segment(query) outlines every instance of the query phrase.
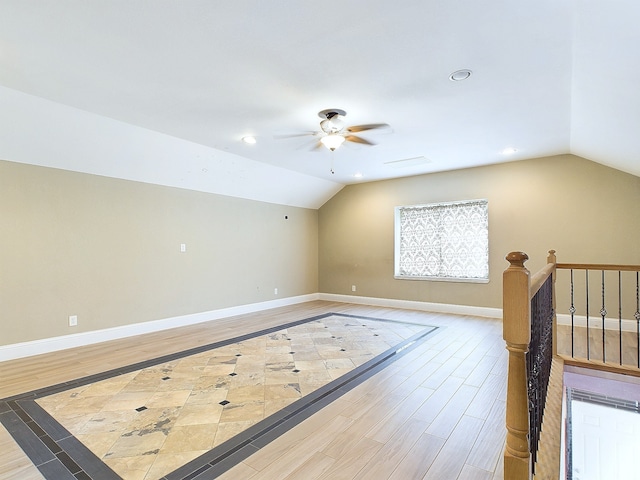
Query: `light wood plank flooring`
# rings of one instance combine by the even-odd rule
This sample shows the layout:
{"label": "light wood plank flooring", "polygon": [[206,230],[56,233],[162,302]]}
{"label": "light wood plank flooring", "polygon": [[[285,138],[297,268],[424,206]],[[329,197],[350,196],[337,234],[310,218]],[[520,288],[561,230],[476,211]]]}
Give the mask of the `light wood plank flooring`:
{"label": "light wood plank flooring", "polygon": [[[343,313],[443,326],[422,344],[394,363],[286,433],[220,477],[226,479],[386,479],[493,480],[502,479],[502,455],[505,437],[504,421],[507,359],[503,341],[501,320],[317,301],[95,345],[23,359],[0,363],[0,398],[47,386],[296,320],[330,312]],[[42,478],[5,430],[0,426],[0,479],[30,479]]]}

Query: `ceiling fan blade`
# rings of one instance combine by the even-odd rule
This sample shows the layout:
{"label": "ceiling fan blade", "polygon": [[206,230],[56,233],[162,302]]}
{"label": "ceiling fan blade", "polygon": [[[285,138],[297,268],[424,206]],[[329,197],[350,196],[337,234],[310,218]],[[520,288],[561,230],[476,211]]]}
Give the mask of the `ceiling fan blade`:
{"label": "ceiling fan blade", "polygon": [[292,134],[274,135],[273,138],[276,139],[283,139],[300,137],[307,136],[314,136],[318,135],[319,132],[315,131],[309,131],[307,132]]}
{"label": "ceiling fan blade", "polygon": [[321,149],[324,147],[322,143],[319,140],[318,143],[317,141],[313,147],[308,150],[312,151],[316,151]]}
{"label": "ceiling fan blade", "polygon": [[347,135],[349,136],[345,136],[345,140],[351,142],[358,143],[366,145],[376,145],[376,143],[372,142],[361,137],[360,137],[353,135]]}
{"label": "ceiling fan blade", "polygon": [[369,124],[350,126],[345,129],[349,132],[360,132],[369,130],[386,128],[390,128],[389,124],[383,123],[379,123],[381,124]]}

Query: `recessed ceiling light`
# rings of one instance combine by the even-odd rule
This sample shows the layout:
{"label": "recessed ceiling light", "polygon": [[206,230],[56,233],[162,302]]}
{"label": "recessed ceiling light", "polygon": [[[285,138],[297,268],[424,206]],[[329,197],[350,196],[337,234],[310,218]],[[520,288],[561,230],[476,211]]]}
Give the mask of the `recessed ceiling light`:
{"label": "recessed ceiling light", "polygon": [[243,142],[249,144],[255,144],[256,142],[256,138],[252,136],[245,136],[241,138]]}
{"label": "recessed ceiling light", "polygon": [[463,69],[455,71],[454,72],[450,74],[449,79],[453,81],[462,81],[467,79],[471,76],[472,72],[471,70],[467,69]]}
{"label": "recessed ceiling light", "polygon": [[512,147],[507,147],[502,150],[502,154],[506,155],[510,155],[516,153],[518,150],[516,148]]}
{"label": "recessed ceiling light", "polygon": [[354,178],[359,179],[363,178],[363,174],[359,172],[358,172],[353,175]]}

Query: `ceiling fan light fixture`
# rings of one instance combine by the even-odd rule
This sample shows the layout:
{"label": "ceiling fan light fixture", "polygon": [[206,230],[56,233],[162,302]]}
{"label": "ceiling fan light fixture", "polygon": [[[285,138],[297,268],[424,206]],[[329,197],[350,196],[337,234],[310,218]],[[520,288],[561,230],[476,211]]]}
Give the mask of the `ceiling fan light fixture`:
{"label": "ceiling fan light fixture", "polygon": [[336,133],[330,133],[320,139],[320,142],[330,150],[335,151],[345,141],[345,137]]}

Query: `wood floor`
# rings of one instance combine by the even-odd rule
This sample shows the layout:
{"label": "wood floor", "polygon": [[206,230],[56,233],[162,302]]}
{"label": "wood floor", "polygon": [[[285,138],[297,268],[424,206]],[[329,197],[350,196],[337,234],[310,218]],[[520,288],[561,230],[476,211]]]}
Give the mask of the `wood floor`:
{"label": "wood floor", "polygon": [[[430,324],[442,327],[418,347],[266,446],[219,478],[230,479],[384,479],[493,480],[502,479],[502,454],[505,438],[506,359],[501,320],[317,301],[162,332],[23,359],[0,363],[0,398],[47,386],[296,320],[331,312]],[[0,479],[28,480],[43,478],[4,429],[0,425]]]}

